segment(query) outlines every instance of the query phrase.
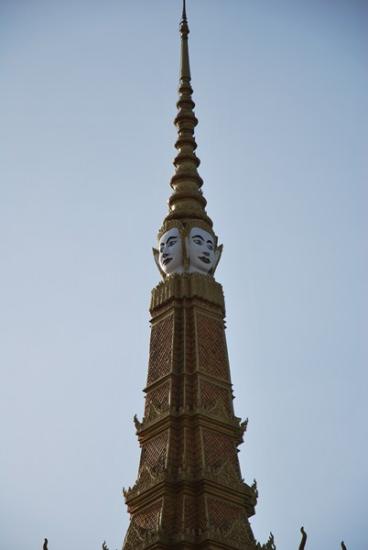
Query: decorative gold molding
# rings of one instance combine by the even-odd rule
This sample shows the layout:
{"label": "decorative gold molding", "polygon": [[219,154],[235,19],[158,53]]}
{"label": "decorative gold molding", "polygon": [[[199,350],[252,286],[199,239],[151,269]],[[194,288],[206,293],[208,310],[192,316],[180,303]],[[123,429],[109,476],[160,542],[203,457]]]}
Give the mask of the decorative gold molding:
{"label": "decorative gold molding", "polygon": [[215,281],[211,275],[203,275],[195,272],[191,274],[173,274],[164,281],[159,283],[152,291],[150,310],[152,316],[157,309],[163,306],[174,299],[178,300],[198,298],[203,300],[221,309],[223,316],[225,316],[225,307],[223,291],[221,285]]}

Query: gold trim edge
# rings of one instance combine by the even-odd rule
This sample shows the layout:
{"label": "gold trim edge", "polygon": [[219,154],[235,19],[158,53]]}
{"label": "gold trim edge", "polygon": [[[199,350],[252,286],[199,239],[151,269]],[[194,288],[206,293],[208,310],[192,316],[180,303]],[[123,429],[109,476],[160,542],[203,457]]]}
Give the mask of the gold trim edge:
{"label": "gold trim edge", "polygon": [[164,281],[159,283],[152,291],[151,297],[150,312],[152,313],[157,309],[173,299],[177,299],[181,300],[185,298],[191,299],[194,298],[199,298],[207,302],[220,308],[225,316],[225,306],[223,290],[221,284],[217,283],[211,275],[204,275],[197,273],[174,274],[170,276]]}

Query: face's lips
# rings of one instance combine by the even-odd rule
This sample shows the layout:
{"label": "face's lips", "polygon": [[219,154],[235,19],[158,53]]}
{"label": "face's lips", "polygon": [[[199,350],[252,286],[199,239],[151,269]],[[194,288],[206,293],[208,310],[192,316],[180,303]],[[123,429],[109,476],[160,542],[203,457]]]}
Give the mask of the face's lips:
{"label": "face's lips", "polygon": [[211,263],[209,258],[204,256],[200,256],[199,259],[204,263],[209,264]]}
{"label": "face's lips", "polygon": [[172,261],[172,257],[167,257],[169,258],[165,258],[162,262],[164,266],[165,264],[165,266]]}

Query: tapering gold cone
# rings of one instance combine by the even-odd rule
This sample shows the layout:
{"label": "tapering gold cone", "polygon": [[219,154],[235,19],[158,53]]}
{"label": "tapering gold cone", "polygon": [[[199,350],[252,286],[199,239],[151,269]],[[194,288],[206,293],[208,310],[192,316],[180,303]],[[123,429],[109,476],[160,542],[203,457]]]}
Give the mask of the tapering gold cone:
{"label": "tapering gold cone", "polygon": [[197,146],[194,134],[194,130],[198,122],[194,112],[195,103],[192,98],[191,76],[189,59],[188,40],[189,30],[184,1],[182,18],[180,24],[181,46],[181,63],[179,83],[179,98],[177,104],[178,112],[174,122],[178,131],[178,136],[175,146],[178,152],[174,160],[175,172],[170,182],[173,192],[168,201],[169,213],[166,217],[160,231],[160,235],[169,227],[178,222],[184,225],[199,225],[213,234],[212,221],[205,211],[206,201],[201,190],[203,181],[198,172],[200,161],[195,152]]}

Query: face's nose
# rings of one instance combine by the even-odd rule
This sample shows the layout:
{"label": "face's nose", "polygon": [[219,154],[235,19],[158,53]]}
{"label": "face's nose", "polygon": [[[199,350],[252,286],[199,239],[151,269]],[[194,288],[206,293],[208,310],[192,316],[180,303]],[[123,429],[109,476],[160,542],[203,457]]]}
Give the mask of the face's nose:
{"label": "face's nose", "polygon": [[162,249],[162,256],[163,258],[167,258],[169,255],[169,250],[167,244],[165,244]]}
{"label": "face's nose", "polygon": [[210,256],[209,252],[205,251],[203,253],[204,256],[209,257]]}

